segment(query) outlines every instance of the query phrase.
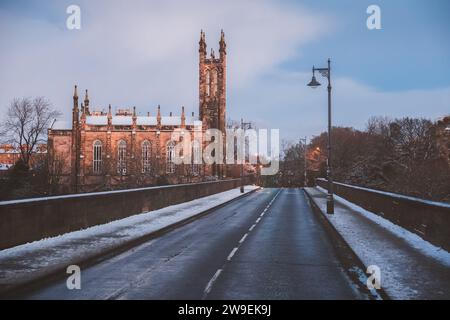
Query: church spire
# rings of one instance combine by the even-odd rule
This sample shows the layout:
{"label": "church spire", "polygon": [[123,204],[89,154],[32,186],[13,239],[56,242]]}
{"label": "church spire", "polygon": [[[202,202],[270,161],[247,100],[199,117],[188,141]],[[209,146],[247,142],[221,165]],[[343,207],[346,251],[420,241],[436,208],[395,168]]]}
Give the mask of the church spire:
{"label": "church spire", "polygon": [[158,105],[157,112],[157,123],[159,127],[161,124],[161,116],[160,105]]}
{"label": "church spire", "polygon": [[77,85],[74,86],[73,103],[73,109],[74,111],[78,111],[78,98]]}
{"label": "church spire", "polygon": [[[112,124],[112,111],[111,104],[109,104],[108,109],[107,119],[108,123],[108,127],[111,128]],[[110,130],[109,128],[108,130]]]}
{"label": "church spire", "polygon": [[133,105],[132,121],[133,129],[135,130],[137,124],[137,120],[136,107],[134,106]]}
{"label": "church spire", "polygon": [[86,88],[85,92],[85,96],[84,103],[85,107],[89,107],[89,102],[88,91]]}
{"label": "church spire", "polygon": [[85,93],[84,106],[86,110],[85,111],[87,115],[88,113],[88,116],[90,112],[89,111],[89,102],[88,91],[86,88]]}
{"label": "church spire", "polygon": [[181,121],[181,125],[184,129],[185,125],[185,122],[186,118],[185,114],[185,110],[184,106],[182,106]]}
{"label": "church spire", "polygon": [[74,88],[73,100],[72,119],[72,130],[78,130],[79,119],[79,115],[78,98],[77,85],[75,85]]}
{"label": "church spire", "polygon": [[202,29],[200,34],[199,49],[199,53],[201,57],[205,56],[206,54],[206,47],[205,34]]}
{"label": "church spire", "polygon": [[220,51],[220,56],[226,55],[226,48],[225,35],[223,30],[221,30],[221,36],[219,44],[220,46],[219,53]]}

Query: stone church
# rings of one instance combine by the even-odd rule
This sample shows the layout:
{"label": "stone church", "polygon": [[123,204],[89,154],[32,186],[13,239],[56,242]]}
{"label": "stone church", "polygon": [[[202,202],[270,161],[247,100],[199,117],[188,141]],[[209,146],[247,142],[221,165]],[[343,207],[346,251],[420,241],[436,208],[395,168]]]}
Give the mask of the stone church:
{"label": "stone church", "polygon": [[[58,192],[82,192],[170,183],[194,182],[226,177],[226,166],[219,164],[173,164],[175,142],[171,140],[171,135],[174,130],[179,128],[183,134],[191,134],[191,141],[196,130],[204,131],[214,127],[225,133],[226,91],[226,41],[222,30],[219,45],[219,54],[217,58],[213,50],[208,58],[204,32],[201,31],[199,45],[199,113],[198,118],[193,115],[186,115],[183,106],[180,115],[163,115],[159,106],[154,116],[150,111],[145,116],[137,115],[135,108],[119,108],[113,113],[110,104],[107,112],[91,110],[88,90],[85,91],[84,101],[80,104],[76,85],[74,90],[71,124],[55,120],[48,132],[48,149],[49,169],[51,173],[50,183],[58,186]],[[204,147],[194,142],[192,148],[196,149]]]}

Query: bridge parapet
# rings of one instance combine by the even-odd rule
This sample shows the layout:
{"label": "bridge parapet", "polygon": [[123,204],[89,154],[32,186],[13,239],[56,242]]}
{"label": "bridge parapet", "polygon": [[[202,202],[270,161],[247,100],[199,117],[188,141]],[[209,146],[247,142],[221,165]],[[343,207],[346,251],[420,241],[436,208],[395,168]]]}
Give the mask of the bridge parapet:
{"label": "bridge parapet", "polygon": [[133,215],[196,199],[235,188],[240,187],[240,179],[230,179],[217,181],[142,188],[60,196],[0,202],[0,250],[49,237],[55,236],[124,218]]}
{"label": "bridge parapet", "polygon": [[[353,203],[386,219],[412,232],[417,234],[424,239],[450,252],[450,204],[430,201],[398,194],[335,182],[334,184],[334,192],[338,195]],[[327,179],[319,178],[315,182],[321,187],[327,189]]]}

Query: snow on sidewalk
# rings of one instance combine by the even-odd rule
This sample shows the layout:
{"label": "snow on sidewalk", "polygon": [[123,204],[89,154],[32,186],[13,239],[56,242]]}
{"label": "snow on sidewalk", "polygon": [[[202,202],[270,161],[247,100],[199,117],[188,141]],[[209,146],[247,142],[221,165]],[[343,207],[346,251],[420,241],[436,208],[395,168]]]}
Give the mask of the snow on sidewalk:
{"label": "snow on sidewalk", "polygon": [[[240,189],[236,188],[231,190],[183,203],[144,213],[131,216],[123,219],[50,238],[45,239],[6,249],[0,251],[0,292],[10,286],[25,283],[31,280],[36,279],[66,267],[71,264],[87,259],[121,246],[126,243],[203,212],[240,196]],[[253,186],[245,186],[246,193],[251,192],[259,187]]]}
{"label": "snow on sidewalk", "polygon": [[[335,195],[335,215],[324,214],[333,226],[342,236],[366,267],[370,265],[377,265],[381,271],[381,285],[387,294],[394,299],[450,299],[450,253],[441,248],[435,246],[409,231],[340,197]],[[318,188],[305,188],[316,204],[321,208],[322,212],[326,212],[326,189]]]}

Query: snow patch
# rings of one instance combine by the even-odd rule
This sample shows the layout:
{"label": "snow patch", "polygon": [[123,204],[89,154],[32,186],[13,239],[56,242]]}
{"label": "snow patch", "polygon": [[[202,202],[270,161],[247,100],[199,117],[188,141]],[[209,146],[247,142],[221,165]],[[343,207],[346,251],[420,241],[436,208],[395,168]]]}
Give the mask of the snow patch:
{"label": "snow patch", "polygon": [[59,120],[54,122],[50,129],[53,130],[71,130],[72,128],[72,123],[68,121],[59,121]]}
{"label": "snow patch", "polygon": [[86,116],[86,124],[91,125],[106,125],[108,124],[108,120],[107,116]]}
{"label": "snow patch", "polygon": [[[450,267],[450,253],[441,247],[436,246],[425,240],[416,234],[398,225],[397,225],[386,219],[355,204],[339,196],[335,195],[334,196],[337,200],[354,211],[364,216],[378,225],[406,241],[410,245],[424,254]],[[321,191],[327,193],[327,190],[321,187],[316,187]]]}
{"label": "snow patch", "polygon": [[136,124],[139,125],[144,125],[148,126],[157,125],[157,119],[156,117],[146,116],[138,116],[136,120]]}
{"label": "snow patch", "polygon": [[[0,251],[0,285],[8,285],[26,282],[73,263],[81,259],[85,259],[115,248],[126,243],[203,212],[240,196],[240,187],[191,201],[136,215],[104,224],[29,243],[6,249]],[[257,186],[245,186],[246,194],[258,188]]]}
{"label": "snow patch", "polygon": [[112,119],[112,125],[131,125],[133,124],[133,120],[132,116],[113,116]]}
{"label": "snow patch", "polygon": [[181,117],[177,116],[171,116],[167,117],[165,116],[161,118],[161,124],[164,125],[175,125],[173,126],[181,125]]}

